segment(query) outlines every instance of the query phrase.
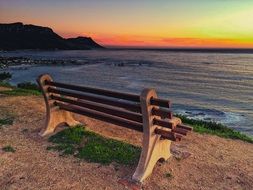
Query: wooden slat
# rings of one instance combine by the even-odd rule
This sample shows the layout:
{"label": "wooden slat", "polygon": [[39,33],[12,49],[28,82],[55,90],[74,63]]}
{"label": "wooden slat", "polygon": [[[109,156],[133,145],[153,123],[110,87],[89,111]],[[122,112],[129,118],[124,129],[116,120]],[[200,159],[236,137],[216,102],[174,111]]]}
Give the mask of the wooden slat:
{"label": "wooden slat", "polygon": [[109,107],[105,105],[87,101],[83,100],[79,100],[77,101],[72,99],[51,95],[51,97],[53,100],[57,100],[63,102],[68,103],[79,106],[87,108],[93,110],[101,112],[123,118],[133,121],[139,122],[142,123],[142,116],[141,114],[128,111],[112,107]]}
{"label": "wooden slat", "polygon": [[158,106],[162,107],[169,108],[171,107],[170,102],[171,101],[163,99],[155,98],[151,98],[150,103],[152,105]]}
{"label": "wooden slat", "polygon": [[95,88],[89,87],[80,86],[69,84],[61,83],[59,82],[47,81],[46,84],[49,85],[61,88],[63,88],[78,91],[88,93],[90,93],[98,95],[113,97],[115,98],[127,100],[136,102],[140,102],[140,96],[138,95],[126,93],[117,92],[108,90]]}
{"label": "wooden slat", "polygon": [[193,131],[193,128],[189,126],[182,124],[181,125],[177,125],[177,128],[181,128],[189,131]]}
{"label": "wooden slat", "polygon": [[172,129],[172,132],[178,133],[186,136],[188,132],[188,130],[182,129],[177,127],[174,129]]}
{"label": "wooden slat", "polygon": [[154,118],[153,120],[153,124],[155,125],[159,125],[159,126],[171,129],[173,133],[174,132],[182,135],[187,135],[188,131],[188,130],[183,129],[175,127],[172,129],[173,126],[172,123],[171,123],[168,121],[158,119]]}
{"label": "wooden slat", "polygon": [[172,129],[173,126],[172,123],[171,123],[167,121],[162,120],[154,118],[153,120],[153,124],[156,125],[157,125],[167,128]]}
{"label": "wooden slat", "polygon": [[[82,86],[75,85],[62,83],[58,82],[50,81],[46,81],[45,84],[51,86],[53,86],[66,89],[78,91],[87,93],[91,93],[97,95],[105,96],[114,98],[126,100],[140,103],[140,96],[135,94],[125,93],[112,91],[104,89],[95,88]],[[151,104],[163,107],[170,108],[170,101],[162,99],[156,98],[152,98],[151,100]]]}
{"label": "wooden slat", "polygon": [[110,123],[121,126],[127,128],[135,130],[141,132],[143,131],[143,126],[141,123],[135,122],[121,118],[96,111],[84,108],[81,108],[77,106],[72,105],[68,105],[63,103],[56,102],[55,105],[60,107],[58,108],[71,112],[83,115],[96,119]]}
{"label": "wooden slat", "polygon": [[54,88],[49,87],[48,89],[48,93],[49,92],[61,95],[77,98],[86,100],[103,104],[117,107],[124,108],[128,110],[138,112],[139,112],[140,114],[141,110],[140,104],[135,103],[131,103],[119,101],[113,100],[107,98],[101,97],[97,97],[90,95],[77,93],[64,90],[62,90]]}
{"label": "wooden slat", "polygon": [[158,116],[162,117],[160,118],[165,118],[172,119],[172,112],[171,111],[160,108],[158,108],[154,107],[152,110],[152,114]]}
{"label": "wooden slat", "polygon": [[160,129],[156,128],[155,131],[155,133],[161,135],[161,137],[172,141],[181,141],[181,140],[183,136],[172,132],[171,131],[167,131]]}

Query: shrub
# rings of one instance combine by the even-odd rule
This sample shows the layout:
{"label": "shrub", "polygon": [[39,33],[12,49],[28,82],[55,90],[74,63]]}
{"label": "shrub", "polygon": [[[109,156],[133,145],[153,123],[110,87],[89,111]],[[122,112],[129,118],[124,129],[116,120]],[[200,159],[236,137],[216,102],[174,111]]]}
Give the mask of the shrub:
{"label": "shrub", "polygon": [[11,146],[9,145],[2,148],[2,150],[6,152],[10,152],[14,153],[16,150]]}
{"label": "shrub", "polygon": [[7,79],[9,79],[13,76],[8,72],[4,72],[0,73],[0,81],[3,81]]}
{"label": "shrub", "polygon": [[29,82],[25,82],[21,83],[18,83],[17,86],[19,88],[30,90],[40,90],[37,84]]}
{"label": "shrub", "polygon": [[0,119],[0,126],[5,125],[12,125],[13,123],[13,118],[3,118],[5,119]]}
{"label": "shrub", "polygon": [[210,121],[205,121],[194,119],[187,118],[186,116],[182,115],[174,115],[176,116],[180,118],[181,118],[182,122],[186,124],[188,124],[192,126],[194,131],[200,133],[205,133],[215,135],[226,138],[237,139],[238,139],[251,143],[253,143],[253,139],[251,137],[241,133],[242,132],[237,131],[226,126],[222,124]]}

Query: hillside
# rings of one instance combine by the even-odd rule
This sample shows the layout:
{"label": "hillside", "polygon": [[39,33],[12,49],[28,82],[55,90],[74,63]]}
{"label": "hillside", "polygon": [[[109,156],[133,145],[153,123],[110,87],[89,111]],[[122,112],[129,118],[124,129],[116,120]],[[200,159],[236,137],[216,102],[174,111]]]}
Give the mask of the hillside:
{"label": "hillside", "polygon": [[89,37],[82,37],[65,39],[60,36],[54,32],[51,28],[38,26],[34,25],[25,25],[22,23],[14,23],[10,24],[0,24],[0,50],[7,50],[30,49],[37,49],[50,50],[54,49],[67,50],[82,50],[93,49],[104,48],[95,42]]}
{"label": "hillside", "polygon": [[[7,96],[0,93],[0,119],[4,123],[0,127],[0,186],[4,189],[95,189],[122,190],[143,189],[147,190],[170,189],[180,190],[187,189],[242,189],[249,190],[253,188],[253,144],[237,140],[226,139],[211,135],[203,134],[199,134],[194,132],[188,136],[181,142],[173,142],[171,150],[173,155],[168,162],[157,164],[151,176],[145,181],[143,185],[136,185],[132,186],[127,183],[134,171],[137,163],[129,166],[115,163],[107,165],[81,160],[74,156],[66,155],[62,155],[57,152],[47,149],[51,145],[46,138],[39,137],[38,133],[43,125],[45,117],[45,110],[43,98],[40,96]],[[77,119],[83,123],[86,123],[88,129],[109,138],[118,139],[140,147],[142,137],[140,133],[113,125],[85,117],[76,115]],[[3,118],[14,118],[13,124],[11,121]]]}

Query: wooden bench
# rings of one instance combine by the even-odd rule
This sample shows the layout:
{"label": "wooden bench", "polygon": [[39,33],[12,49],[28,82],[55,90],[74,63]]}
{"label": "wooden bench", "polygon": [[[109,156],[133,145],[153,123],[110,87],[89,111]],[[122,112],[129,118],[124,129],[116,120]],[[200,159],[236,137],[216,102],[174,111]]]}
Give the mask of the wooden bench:
{"label": "wooden bench", "polygon": [[53,133],[56,127],[60,124],[65,123],[70,126],[74,126],[80,123],[73,118],[72,113],[75,113],[100,120],[120,126],[135,130],[143,133],[143,137],[142,150],[138,165],[132,178],[137,181],[141,182],[152,173],[152,171],[157,161],[161,159],[166,160],[171,156],[170,147],[171,141],[180,141],[192,128],[183,124],[179,118],[173,116],[171,111],[169,111],[170,105],[169,100],[159,99],[154,89],[144,89],[140,95],[131,94],[100,89],[56,82],[47,74],[45,74],[38,77],[37,81],[42,91],[45,100],[46,108],[46,122],[44,127],[39,134],[43,136]]}

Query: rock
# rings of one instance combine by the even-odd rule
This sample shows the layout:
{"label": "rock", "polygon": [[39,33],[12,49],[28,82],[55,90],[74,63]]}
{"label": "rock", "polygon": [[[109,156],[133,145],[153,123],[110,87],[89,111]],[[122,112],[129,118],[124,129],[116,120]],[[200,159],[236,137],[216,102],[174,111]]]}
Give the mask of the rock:
{"label": "rock", "polygon": [[171,148],[171,152],[174,157],[179,160],[188,158],[189,157],[193,154],[189,152],[180,148],[177,146],[172,146]]}

